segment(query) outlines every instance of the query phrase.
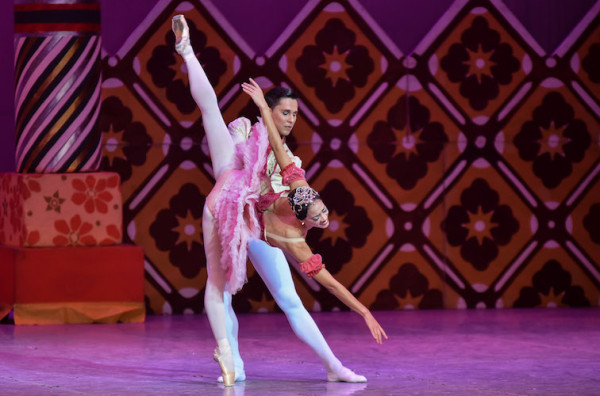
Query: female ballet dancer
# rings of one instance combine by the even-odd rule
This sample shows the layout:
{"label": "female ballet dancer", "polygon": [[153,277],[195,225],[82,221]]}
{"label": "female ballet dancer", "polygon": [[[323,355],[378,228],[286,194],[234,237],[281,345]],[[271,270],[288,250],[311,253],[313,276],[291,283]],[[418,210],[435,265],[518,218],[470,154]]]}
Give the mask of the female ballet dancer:
{"label": "female ballet dancer", "polygon": [[243,83],[242,88],[253,100],[259,109],[265,126],[268,132],[270,146],[281,169],[283,184],[290,186],[290,192],[286,194],[276,194],[259,200],[259,208],[262,212],[263,237],[266,242],[288,253],[299,262],[302,271],[322,285],[350,308],[362,316],[376,341],[380,344],[387,336],[369,310],[326,270],[320,254],[313,254],[305,239],[308,231],[313,227],[322,228],[327,228],[329,224],[328,216],[329,212],[318,193],[309,186],[304,177],[304,170],[296,166],[284,148],[282,140],[273,122],[270,109],[259,86],[254,80],[250,78],[250,83]]}
{"label": "female ballet dancer", "polygon": [[[255,234],[260,230],[255,210],[258,193],[252,194],[260,185],[260,173],[265,162],[261,157],[250,158],[252,154],[236,156],[236,145],[223,120],[215,94],[191,47],[189,40],[189,31],[182,15],[173,18],[172,25],[176,38],[176,51],[185,58],[189,75],[195,76],[189,80],[192,94],[202,113],[202,120],[208,144],[213,171],[216,183],[206,199],[203,211],[202,225],[207,272],[207,281],[205,291],[205,309],[217,346],[213,356],[221,368],[222,378],[225,386],[233,386],[235,381],[233,354],[226,330],[226,311],[224,303],[225,288],[233,295],[243,286],[246,279],[246,248],[248,235]],[[265,127],[256,123],[252,137],[244,147],[257,153],[262,153],[268,143],[265,138],[265,132],[255,131]],[[221,240],[231,240],[231,249],[222,249]],[[238,238],[228,238],[227,232],[238,233]],[[236,163],[236,158],[250,162],[246,164]],[[237,180],[240,189],[236,190],[234,185]],[[235,202],[236,207],[225,204]],[[242,218],[238,220],[238,213],[242,213]],[[244,222],[247,227],[240,227]]]}
{"label": "female ballet dancer", "polygon": [[[217,264],[224,256],[219,249],[219,238],[216,233],[218,228],[213,215],[217,192],[226,184],[225,180],[230,173],[234,143],[227,131],[218,107],[216,96],[189,43],[189,35],[184,19],[175,17],[174,28],[177,38],[176,50],[183,56],[187,66],[192,94],[203,114],[203,121],[213,164],[217,184],[207,199],[207,211],[205,207],[203,219],[207,265],[209,275],[205,298],[206,309],[218,346],[215,354],[220,363],[224,375],[223,379],[226,385],[232,385],[232,376],[237,380],[244,380],[243,363],[237,349],[237,322],[229,301],[227,310],[223,313],[223,300],[219,293],[231,273],[230,267],[224,275]],[[270,247],[258,239],[250,238],[248,249],[251,260],[277,302],[286,315],[296,335],[312,347],[326,365],[328,381],[364,382],[367,378],[357,375],[343,366],[332,352],[312,319],[302,304],[295,290],[287,262],[280,250]],[[288,135],[294,125],[297,109],[297,100],[287,89],[278,89],[275,98],[271,97],[271,110],[281,134]],[[241,135],[248,134],[249,122],[237,122],[234,129],[246,129]],[[223,336],[223,314],[226,320],[231,346]],[[231,364],[229,352],[234,346],[235,373]],[[256,158],[257,162],[248,164],[255,172],[261,162]],[[237,258],[242,257],[245,253],[243,243],[239,243],[241,251]],[[246,172],[247,179],[256,181],[251,172]],[[249,201],[245,201],[249,216],[252,212]],[[253,144],[265,148],[258,138]],[[273,171],[273,165],[269,162],[269,168]],[[250,194],[251,198],[256,199],[255,195]],[[229,257],[235,257],[234,251]]]}

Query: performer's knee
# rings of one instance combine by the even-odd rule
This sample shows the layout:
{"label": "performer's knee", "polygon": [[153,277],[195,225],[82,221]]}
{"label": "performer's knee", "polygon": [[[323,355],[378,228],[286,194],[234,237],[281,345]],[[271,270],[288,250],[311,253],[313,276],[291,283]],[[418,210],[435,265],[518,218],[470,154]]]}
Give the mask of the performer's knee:
{"label": "performer's knee", "polygon": [[205,304],[210,303],[223,303],[224,299],[223,298],[223,292],[214,282],[208,281],[206,285],[205,292]]}
{"label": "performer's knee", "polygon": [[282,288],[274,294],[275,300],[284,313],[299,309],[304,309],[302,302],[294,288],[290,289],[286,288]]}

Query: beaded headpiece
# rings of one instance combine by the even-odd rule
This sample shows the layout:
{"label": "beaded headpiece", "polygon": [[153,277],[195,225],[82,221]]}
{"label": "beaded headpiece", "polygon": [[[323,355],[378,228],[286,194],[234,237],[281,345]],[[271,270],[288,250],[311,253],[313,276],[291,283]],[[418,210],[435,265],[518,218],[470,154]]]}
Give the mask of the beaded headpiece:
{"label": "beaded headpiece", "polygon": [[289,203],[297,218],[302,219],[306,218],[308,207],[316,200],[320,200],[321,198],[319,194],[311,188],[306,186],[302,186],[295,189],[288,195],[288,199]]}

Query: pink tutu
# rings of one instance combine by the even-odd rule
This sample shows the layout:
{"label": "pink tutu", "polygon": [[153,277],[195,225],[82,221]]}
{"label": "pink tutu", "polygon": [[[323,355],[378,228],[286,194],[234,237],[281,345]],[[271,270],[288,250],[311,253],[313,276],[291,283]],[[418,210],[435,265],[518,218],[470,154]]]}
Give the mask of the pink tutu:
{"label": "pink tutu", "polygon": [[[227,273],[228,282],[226,286],[227,291],[234,294],[243,287],[247,280],[246,271],[247,247],[249,239],[261,237],[261,226],[257,209],[257,204],[260,198],[261,182],[265,176],[265,167],[267,155],[267,148],[269,147],[267,131],[261,121],[252,126],[249,139],[236,139],[236,155],[234,168],[220,190],[217,194],[215,208],[215,217],[218,227],[218,232],[222,250],[221,266]],[[239,125],[249,126],[249,121],[245,119],[238,119],[230,124],[230,130],[233,134]]]}

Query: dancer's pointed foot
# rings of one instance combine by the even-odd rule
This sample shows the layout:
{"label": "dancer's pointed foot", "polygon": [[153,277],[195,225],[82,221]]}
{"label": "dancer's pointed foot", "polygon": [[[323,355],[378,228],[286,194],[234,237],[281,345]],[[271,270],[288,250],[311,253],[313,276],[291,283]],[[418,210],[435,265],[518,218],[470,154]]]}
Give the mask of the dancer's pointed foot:
{"label": "dancer's pointed foot", "polygon": [[235,381],[235,373],[233,361],[233,356],[232,351],[230,347],[225,348],[221,347],[222,348],[216,348],[213,355],[214,359],[219,365],[221,370],[223,382],[224,386],[233,386]]}
{"label": "dancer's pointed foot", "polygon": [[[235,377],[234,381],[237,382],[242,382],[246,380],[246,377],[244,369],[241,369],[235,368]],[[221,383],[225,382],[223,380],[223,376],[219,376],[217,380],[217,382]]]}
{"label": "dancer's pointed foot", "polygon": [[340,382],[359,383],[363,383],[368,381],[365,376],[359,375],[355,373],[351,370],[345,367],[341,366],[342,367],[336,370],[327,372],[327,382]]}
{"label": "dancer's pointed foot", "polygon": [[182,56],[192,50],[190,41],[189,30],[187,23],[183,15],[177,15],[172,18],[172,29],[175,35],[176,41],[175,48],[178,53]]}

